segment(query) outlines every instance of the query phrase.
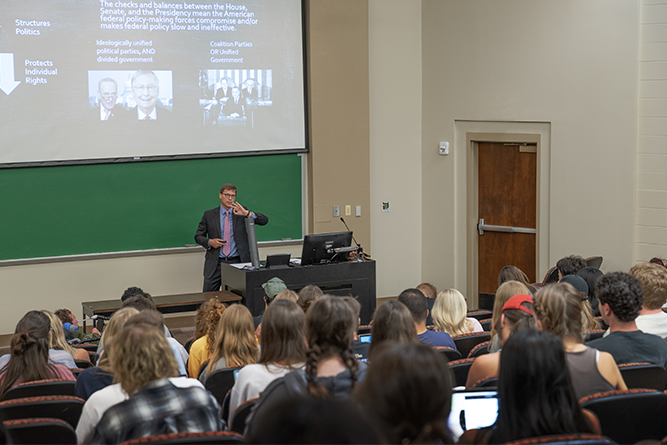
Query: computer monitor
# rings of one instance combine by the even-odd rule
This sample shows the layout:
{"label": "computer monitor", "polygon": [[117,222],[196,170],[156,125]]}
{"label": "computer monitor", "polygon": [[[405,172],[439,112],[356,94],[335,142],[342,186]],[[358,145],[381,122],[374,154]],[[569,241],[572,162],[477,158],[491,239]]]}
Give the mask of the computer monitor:
{"label": "computer monitor", "polygon": [[324,264],[332,262],[342,262],[348,260],[349,251],[337,253],[335,249],[350,247],[352,239],[352,231],[344,232],[322,234],[306,235],[304,238],[301,260],[301,265]]}

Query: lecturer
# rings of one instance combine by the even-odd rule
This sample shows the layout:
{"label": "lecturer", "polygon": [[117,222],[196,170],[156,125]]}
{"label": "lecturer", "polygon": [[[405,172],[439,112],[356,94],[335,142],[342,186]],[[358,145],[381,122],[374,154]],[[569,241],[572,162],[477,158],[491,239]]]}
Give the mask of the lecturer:
{"label": "lecturer", "polygon": [[219,207],[205,211],[198,227],[195,237],[196,242],[207,249],[205,257],[203,292],[218,291],[221,285],[221,262],[231,263],[250,262],[249,246],[245,223],[245,218],[253,218],[258,226],[268,224],[268,219],[265,215],[250,211],[235,201],[237,189],[233,184],[225,184],[221,187],[219,196],[222,203]]}

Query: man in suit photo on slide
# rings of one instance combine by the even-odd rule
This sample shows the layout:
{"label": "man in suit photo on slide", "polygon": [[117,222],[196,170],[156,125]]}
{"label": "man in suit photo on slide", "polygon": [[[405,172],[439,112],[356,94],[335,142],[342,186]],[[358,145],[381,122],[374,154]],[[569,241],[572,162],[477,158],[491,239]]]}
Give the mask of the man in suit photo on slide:
{"label": "man in suit photo on slide", "polygon": [[115,120],[124,117],[127,112],[122,106],[116,104],[117,98],[117,82],[108,76],[107,78],[101,79],[98,84],[98,94],[100,106],[96,116],[102,121]]}
{"label": "man in suit photo on slide", "polygon": [[250,255],[248,239],[245,224],[245,218],[253,218],[256,225],[264,225],[268,223],[268,217],[260,213],[250,211],[236,201],[237,189],[233,184],[225,184],[221,187],[219,197],[222,204],[218,207],[204,212],[195,235],[195,241],[206,249],[204,268],[204,279],[203,292],[218,291],[221,285],[221,263],[235,263],[250,262]]}

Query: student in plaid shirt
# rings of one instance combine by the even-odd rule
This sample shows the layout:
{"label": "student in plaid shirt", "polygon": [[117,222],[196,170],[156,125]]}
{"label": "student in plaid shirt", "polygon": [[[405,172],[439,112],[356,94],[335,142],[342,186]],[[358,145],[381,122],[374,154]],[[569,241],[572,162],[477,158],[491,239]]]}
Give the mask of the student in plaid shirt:
{"label": "student in plaid shirt", "polygon": [[185,432],[218,431],[223,427],[220,415],[220,407],[214,397],[201,387],[176,385],[168,379],[178,375],[173,353],[164,336],[155,327],[146,325],[136,325],[125,329],[115,337],[110,349],[112,366],[123,390],[130,395],[129,399],[111,407],[104,414],[97,426],[91,439],[91,443],[100,444],[116,444],[129,440],[152,435]]}

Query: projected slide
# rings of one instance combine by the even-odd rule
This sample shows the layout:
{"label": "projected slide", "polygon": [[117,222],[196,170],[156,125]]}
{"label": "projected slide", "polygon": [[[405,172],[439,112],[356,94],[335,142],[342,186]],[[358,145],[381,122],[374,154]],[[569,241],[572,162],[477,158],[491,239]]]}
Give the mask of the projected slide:
{"label": "projected slide", "polygon": [[306,149],[301,0],[239,0],[231,2],[200,0],[182,2],[102,0],[1,0],[0,10],[0,164],[4,167],[29,163],[110,161],[159,157],[195,156]]}

